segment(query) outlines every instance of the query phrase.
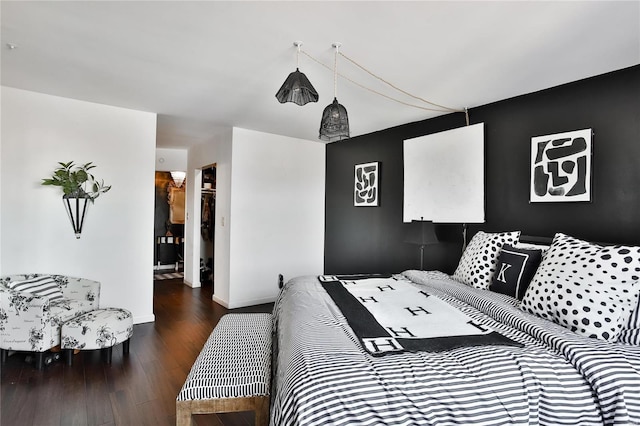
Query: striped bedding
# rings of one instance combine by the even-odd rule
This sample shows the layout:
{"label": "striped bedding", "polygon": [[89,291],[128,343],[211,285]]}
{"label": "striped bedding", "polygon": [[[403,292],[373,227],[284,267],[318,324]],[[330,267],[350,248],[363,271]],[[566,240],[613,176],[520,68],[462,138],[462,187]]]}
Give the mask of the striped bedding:
{"label": "striped bedding", "polygon": [[342,314],[314,276],[299,277],[288,282],[281,292],[274,308],[274,379],[272,387],[271,425],[429,425],[434,424],[515,425],[561,425],[640,424],[640,347],[608,343],[579,336],[559,326],[521,311],[515,299],[485,290],[477,290],[461,284],[441,272],[405,271],[404,275],[420,288],[443,299],[474,319],[525,346],[488,346],[457,348],[442,352],[419,352],[371,356],[361,347]]}

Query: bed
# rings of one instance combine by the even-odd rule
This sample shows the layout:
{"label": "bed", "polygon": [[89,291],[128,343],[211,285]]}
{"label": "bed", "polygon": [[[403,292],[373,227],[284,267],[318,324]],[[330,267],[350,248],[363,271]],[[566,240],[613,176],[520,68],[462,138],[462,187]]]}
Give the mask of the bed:
{"label": "bed", "polygon": [[[271,425],[345,425],[498,424],[555,425],[640,424],[640,366],[638,284],[640,251],[636,248],[610,249],[557,233],[550,246],[542,251],[526,292],[510,295],[491,290],[498,276],[507,269],[499,261],[507,250],[518,246],[519,233],[493,234],[478,233],[466,249],[455,274],[448,275],[438,271],[407,271],[393,276],[306,276],[294,278],[285,284],[274,307],[274,356],[272,392]],[[404,347],[379,354],[371,351],[360,328],[383,320],[355,315],[329,288],[333,286],[349,297],[345,290],[381,284],[378,280],[385,280],[404,289],[436,298],[483,328],[502,337],[504,341],[433,337],[421,339],[424,348]],[[571,313],[562,317],[567,297],[577,293],[580,301],[586,294],[594,306],[607,303],[605,316],[615,323],[606,331],[590,316],[590,324],[571,325]],[[614,290],[601,290],[612,282],[598,278],[598,272],[615,279]],[[604,287],[584,288],[583,274]],[[608,258],[605,265],[593,266],[593,258]]]}

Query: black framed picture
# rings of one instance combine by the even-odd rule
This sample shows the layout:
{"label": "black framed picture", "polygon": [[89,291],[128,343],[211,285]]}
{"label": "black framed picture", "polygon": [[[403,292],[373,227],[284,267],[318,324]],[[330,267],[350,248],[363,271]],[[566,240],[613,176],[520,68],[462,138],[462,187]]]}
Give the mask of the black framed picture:
{"label": "black framed picture", "polygon": [[592,128],[536,137],[531,138],[530,202],[576,202],[591,201]]}
{"label": "black framed picture", "polygon": [[379,162],[371,162],[355,165],[354,196],[354,206],[358,207],[375,206],[379,206]]}

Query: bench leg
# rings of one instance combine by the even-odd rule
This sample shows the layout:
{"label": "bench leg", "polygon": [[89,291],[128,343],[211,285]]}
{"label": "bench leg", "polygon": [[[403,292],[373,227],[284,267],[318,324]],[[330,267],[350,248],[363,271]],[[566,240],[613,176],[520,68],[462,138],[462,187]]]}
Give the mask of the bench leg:
{"label": "bench leg", "polygon": [[260,398],[256,401],[255,408],[255,426],[268,426],[270,418],[270,401],[268,396]]}
{"label": "bench leg", "polygon": [[128,355],[130,350],[130,338],[123,342],[123,353],[124,355]]}
{"label": "bench leg", "polygon": [[8,350],[4,349],[0,349],[0,355],[1,361],[0,361],[2,364],[6,363],[8,356]]}
{"label": "bench leg", "polygon": [[176,401],[176,426],[192,426],[194,425],[190,407],[190,401]]}

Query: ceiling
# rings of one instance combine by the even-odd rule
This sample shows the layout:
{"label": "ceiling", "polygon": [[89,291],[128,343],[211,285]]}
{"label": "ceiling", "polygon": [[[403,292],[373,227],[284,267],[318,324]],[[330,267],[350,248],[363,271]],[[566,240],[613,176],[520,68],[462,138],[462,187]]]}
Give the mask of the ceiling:
{"label": "ceiling", "polygon": [[[343,43],[340,51],[387,81],[415,95],[460,110],[640,64],[640,1],[407,1],[251,1],[67,1],[1,1],[1,85],[138,110],[158,113],[157,147],[180,148],[214,140],[218,133],[232,126],[316,141],[323,108],[333,100],[333,72],[301,54],[298,64],[320,94],[320,100],[301,107],[291,103],[279,104],[274,95],[296,64],[294,41],[303,41],[302,49],[331,68],[334,61],[333,42]],[[360,88],[344,78],[338,78],[338,99],[348,110],[352,137],[443,114],[405,106]],[[358,83],[406,102],[425,105],[397,93],[340,56],[337,71]]]}

